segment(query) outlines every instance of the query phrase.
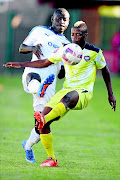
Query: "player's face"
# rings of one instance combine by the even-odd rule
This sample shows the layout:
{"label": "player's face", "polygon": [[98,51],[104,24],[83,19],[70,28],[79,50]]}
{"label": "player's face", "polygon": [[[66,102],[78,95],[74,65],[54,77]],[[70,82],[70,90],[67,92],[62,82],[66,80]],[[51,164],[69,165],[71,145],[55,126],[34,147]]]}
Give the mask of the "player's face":
{"label": "player's face", "polygon": [[87,33],[85,33],[79,28],[72,28],[71,31],[71,38],[72,42],[77,44],[81,46],[82,49],[84,47],[87,35]]}
{"label": "player's face", "polygon": [[57,32],[59,34],[63,34],[64,32],[67,28],[69,24],[69,13],[65,12],[60,12],[62,13],[57,13],[52,16],[52,27],[56,33]]}

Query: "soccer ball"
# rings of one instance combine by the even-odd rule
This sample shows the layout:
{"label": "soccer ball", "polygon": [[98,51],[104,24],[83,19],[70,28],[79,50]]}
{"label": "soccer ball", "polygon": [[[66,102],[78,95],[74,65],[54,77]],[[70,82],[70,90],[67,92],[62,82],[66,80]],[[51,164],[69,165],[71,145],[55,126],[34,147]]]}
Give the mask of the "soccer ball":
{"label": "soccer ball", "polygon": [[71,43],[63,47],[62,55],[61,56],[62,60],[65,64],[74,65],[78,64],[81,60],[82,58],[82,50],[80,46],[74,43]]}

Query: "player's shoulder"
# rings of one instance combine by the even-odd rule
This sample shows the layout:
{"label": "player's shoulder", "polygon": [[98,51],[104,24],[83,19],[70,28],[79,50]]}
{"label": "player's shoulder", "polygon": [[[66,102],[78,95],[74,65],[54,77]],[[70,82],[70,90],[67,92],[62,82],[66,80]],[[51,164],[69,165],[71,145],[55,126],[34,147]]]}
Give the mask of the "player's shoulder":
{"label": "player's shoulder", "polygon": [[91,44],[87,43],[85,45],[85,49],[87,49],[93,51],[97,53],[99,53],[100,50],[101,49]]}
{"label": "player's shoulder", "polygon": [[34,32],[35,33],[39,33],[42,32],[40,33],[50,31],[50,27],[39,25],[37,26],[36,26],[29,32],[32,33]]}
{"label": "player's shoulder", "polygon": [[48,27],[40,25],[39,25],[34,27],[33,27],[31,31],[31,32],[34,31],[39,31],[44,29]]}

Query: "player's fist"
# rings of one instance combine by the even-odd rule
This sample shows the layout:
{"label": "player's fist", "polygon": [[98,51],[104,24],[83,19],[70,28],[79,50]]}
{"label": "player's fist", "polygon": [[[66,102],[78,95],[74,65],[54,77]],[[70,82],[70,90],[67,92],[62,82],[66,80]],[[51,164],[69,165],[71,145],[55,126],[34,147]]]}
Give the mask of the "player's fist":
{"label": "player's fist", "polygon": [[113,94],[111,96],[110,94],[108,98],[110,105],[112,106],[112,110],[113,108],[115,112],[116,108],[116,100]]}
{"label": "player's fist", "polygon": [[36,55],[38,59],[40,59],[40,55],[44,56],[44,55],[41,49],[42,45],[43,44],[37,44],[37,45],[32,47],[32,52]]}
{"label": "player's fist", "polygon": [[15,62],[8,62],[5,64],[3,64],[4,67],[15,68],[21,68],[20,64]]}

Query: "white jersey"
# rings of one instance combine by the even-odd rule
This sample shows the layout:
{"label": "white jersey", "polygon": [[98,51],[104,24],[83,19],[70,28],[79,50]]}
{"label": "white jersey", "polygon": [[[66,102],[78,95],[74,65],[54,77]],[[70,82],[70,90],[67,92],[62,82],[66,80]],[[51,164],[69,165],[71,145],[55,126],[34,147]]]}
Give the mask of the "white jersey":
{"label": "white jersey", "polygon": [[[36,26],[31,30],[29,34],[23,42],[23,44],[30,46],[34,46],[38,44],[42,44],[42,45],[41,49],[45,57],[41,56],[41,59],[44,59],[50,56],[56,49],[60,47],[63,43],[66,44],[70,43],[66,37],[62,34],[58,34],[51,29],[50,27],[40,26]],[[60,70],[62,64],[61,63],[61,62],[56,63],[58,64],[53,64],[47,67],[43,68],[36,68],[26,67],[23,74],[22,80],[24,88],[25,91],[29,93],[29,91],[27,88],[26,77],[28,73],[32,72],[37,73],[40,75],[41,79],[41,81],[45,79],[48,75],[53,74],[55,75],[55,78],[53,83],[49,86],[45,96],[46,96],[48,102],[55,93],[56,81],[56,77],[58,74]],[[34,54],[33,53],[31,62],[32,61],[38,60],[37,56]],[[49,93],[48,95],[47,93],[48,91]]]}
{"label": "white jersey", "polygon": [[[51,27],[39,26],[35,26],[37,27],[33,28],[27,37],[24,41],[23,44],[30,46],[33,46],[38,44],[42,44],[43,48],[42,46],[41,49],[44,55],[44,56],[45,57],[41,56],[41,59],[44,59],[48,57],[57,49],[62,45],[62,43],[66,44],[70,43],[66,37],[62,34],[58,34],[51,29]],[[37,58],[35,54],[33,54],[32,59],[32,61],[37,60]]]}

